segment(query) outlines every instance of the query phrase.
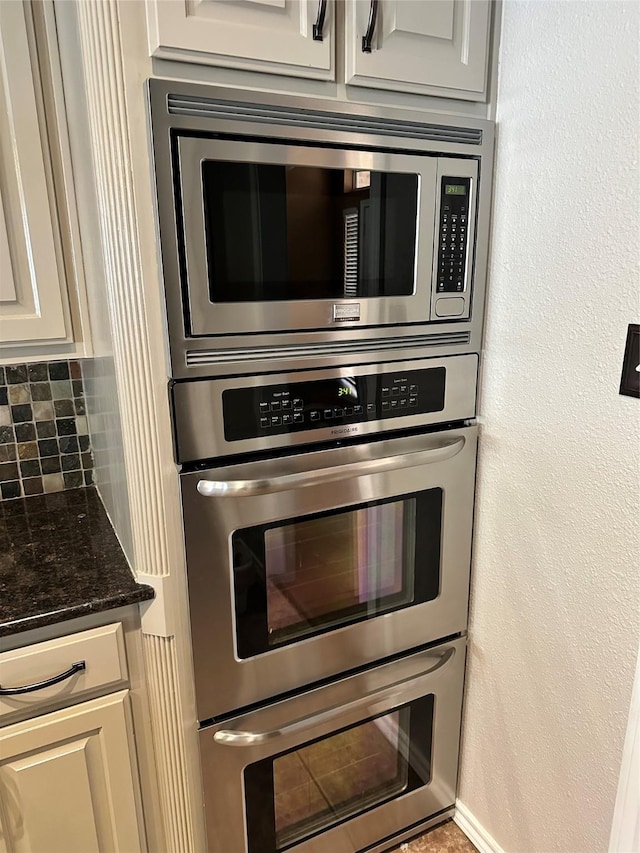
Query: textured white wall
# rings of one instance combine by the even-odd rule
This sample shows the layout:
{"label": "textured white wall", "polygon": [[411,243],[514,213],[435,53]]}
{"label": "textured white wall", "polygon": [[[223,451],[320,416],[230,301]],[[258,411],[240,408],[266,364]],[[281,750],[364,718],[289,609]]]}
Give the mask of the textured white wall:
{"label": "textured white wall", "polygon": [[638,148],[639,7],[636,2],[505,2],[501,48],[495,205],[486,345],[481,404],[483,427],[479,475],[469,674],[464,726],[460,800],[506,852],[513,853],[594,853],[607,850],[640,631],[639,580],[640,401],[617,395],[627,323],[639,321]]}

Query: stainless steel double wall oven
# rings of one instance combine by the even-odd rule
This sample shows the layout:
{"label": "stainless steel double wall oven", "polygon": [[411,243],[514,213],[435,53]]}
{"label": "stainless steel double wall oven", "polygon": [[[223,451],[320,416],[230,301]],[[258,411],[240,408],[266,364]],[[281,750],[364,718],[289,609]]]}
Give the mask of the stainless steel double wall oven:
{"label": "stainless steel double wall oven", "polygon": [[211,853],[300,853],[382,851],[451,813],[455,798],[465,653],[476,456],[476,388],[483,310],[493,137],[492,123],[279,97],[263,102],[254,94],[155,80],[150,88],[160,238],[172,368],[170,387],[182,491],[192,638],[208,844]]}

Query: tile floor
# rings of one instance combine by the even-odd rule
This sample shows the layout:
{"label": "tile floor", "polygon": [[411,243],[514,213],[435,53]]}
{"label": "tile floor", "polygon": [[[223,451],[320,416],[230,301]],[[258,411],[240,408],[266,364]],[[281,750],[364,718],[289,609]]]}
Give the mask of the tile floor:
{"label": "tile floor", "polygon": [[432,829],[417,838],[404,843],[388,853],[477,853],[477,849],[462,832],[453,821],[451,820]]}

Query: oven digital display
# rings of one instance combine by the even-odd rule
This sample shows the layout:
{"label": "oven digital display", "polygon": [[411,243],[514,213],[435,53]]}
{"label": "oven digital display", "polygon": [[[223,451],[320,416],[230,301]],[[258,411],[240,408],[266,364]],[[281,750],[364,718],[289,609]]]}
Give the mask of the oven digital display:
{"label": "oven digital display", "polygon": [[295,383],[228,389],[222,393],[225,438],[228,442],[258,438],[265,436],[320,429],[334,429],[337,434],[345,432],[339,428],[355,424],[392,418],[409,418],[416,415],[444,410],[446,368],[437,367],[404,372],[340,377]]}
{"label": "oven digital display", "polygon": [[338,397],[352,396],[357,398],[357,391],[354,386],[347,385],[343,385],[338,388]]}

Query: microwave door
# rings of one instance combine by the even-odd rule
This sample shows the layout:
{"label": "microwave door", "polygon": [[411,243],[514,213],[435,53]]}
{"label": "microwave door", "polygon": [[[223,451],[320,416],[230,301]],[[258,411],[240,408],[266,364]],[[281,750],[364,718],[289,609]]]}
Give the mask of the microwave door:
{"label": "microwave door", "polygon": [[185,266],[184,277],[188,327],[192,336],[296,331],[425,322],[430,320],[438,159],[434,157],[183,137],[178,139],[179,186]]}

